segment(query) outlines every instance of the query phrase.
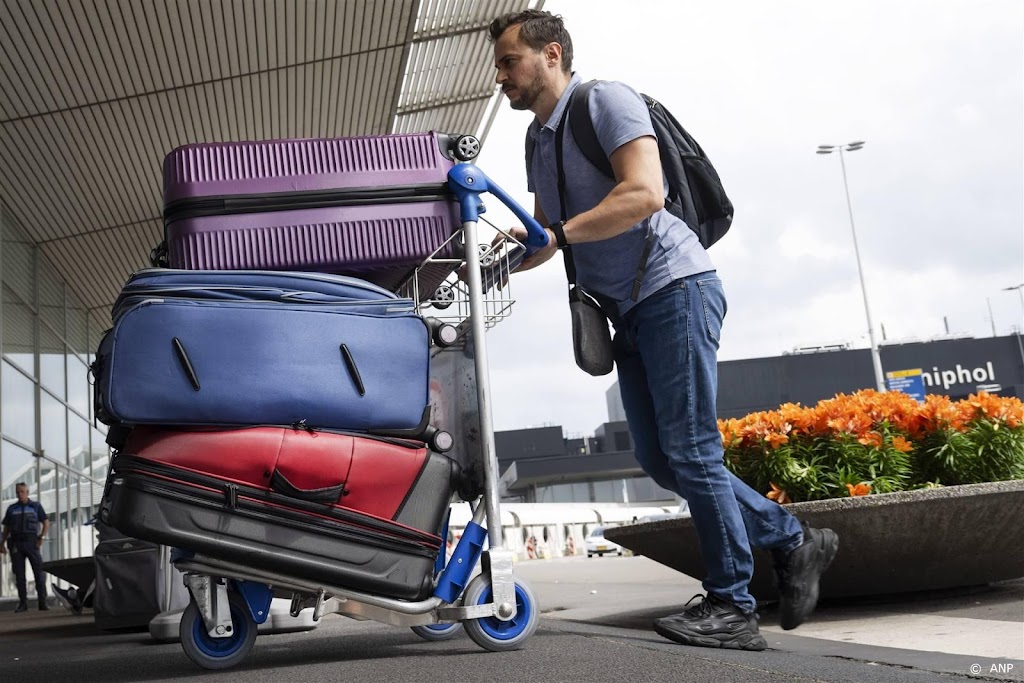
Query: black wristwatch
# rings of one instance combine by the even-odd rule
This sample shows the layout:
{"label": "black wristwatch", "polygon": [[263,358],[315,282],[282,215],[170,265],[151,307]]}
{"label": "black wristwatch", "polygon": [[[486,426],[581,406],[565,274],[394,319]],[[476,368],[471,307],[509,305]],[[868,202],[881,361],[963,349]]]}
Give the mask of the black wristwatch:
{"label": "black wristwatch", "polygon": [[555,236],[556,244],[558,249],[562,249],[568,246],[564,232],[565,221],[559,221],[548,226]]}

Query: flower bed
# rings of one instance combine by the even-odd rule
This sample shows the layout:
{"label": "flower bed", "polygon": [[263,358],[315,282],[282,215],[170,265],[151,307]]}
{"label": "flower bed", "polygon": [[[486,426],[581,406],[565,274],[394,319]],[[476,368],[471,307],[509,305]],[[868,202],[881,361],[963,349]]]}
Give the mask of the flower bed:
{"label": "flower bed", "polygon": [[741,419],[719,420],[727,466],[743,480],[779,503],[817,500],[965,484],[1024,479],[1024,404],[1018,399],[978,393],[956,403],[944,396],[928,395],[922,404],[903,393],[866,390],[849,395],[841,394],[810,407],[787,403],[776,410],[751,414]]}
{"label": "flower bed", "polygon": [[[1024,480],[931,488],[888,494],[837,498],[791,504],[788,509],[802,521],[819,528],[832,528],[839,536],[841,546],[833,564],[821,578],[820,593],[822,599],[953,589],[1024,577],[1024,554],[1017,550],[1024,545]],[[607,529],[606,537],[632,550],[701,581],[707,576],[692,518],[683,517]],[[777,600],[772,559],[768,551],[754,549],[754,571],[749,590],[760,601]]]}

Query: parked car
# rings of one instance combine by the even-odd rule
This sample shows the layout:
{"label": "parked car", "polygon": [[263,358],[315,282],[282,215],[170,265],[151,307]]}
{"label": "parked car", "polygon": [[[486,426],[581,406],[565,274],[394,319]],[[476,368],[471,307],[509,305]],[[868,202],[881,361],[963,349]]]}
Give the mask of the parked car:
{"label": "parked car", "polygon": [[624,551],[622,547],[616,543],[606,539],[604,536],[604,527],[599,526],[592,530],[585,540],[586,553],[588,558],[594,555],[603,556],[605,553],[623,555]]}

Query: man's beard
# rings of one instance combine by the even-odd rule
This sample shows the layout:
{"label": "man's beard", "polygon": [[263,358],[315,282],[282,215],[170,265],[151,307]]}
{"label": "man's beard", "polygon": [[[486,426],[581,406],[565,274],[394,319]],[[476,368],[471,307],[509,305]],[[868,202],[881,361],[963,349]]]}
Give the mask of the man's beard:
{"label": "man's beard", "polygon": [[511,108],[515,110],[528,110],[531,108],[542,91],[543,85],[540,78],[536,76],[525,86],[516,88],[520,96],[516,100],[509,99]]}

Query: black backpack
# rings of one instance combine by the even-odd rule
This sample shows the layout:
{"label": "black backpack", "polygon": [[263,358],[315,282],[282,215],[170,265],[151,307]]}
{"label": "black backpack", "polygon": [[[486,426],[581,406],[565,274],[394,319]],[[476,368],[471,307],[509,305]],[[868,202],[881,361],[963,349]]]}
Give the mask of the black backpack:
{"label": "black backpack", "polygon": [[[684,221],[697,235],[702,246],[706,249],[716,242],[728,231],[733,219],[734,209],[724,190],[719,176],[701,147],[660,103],[647,95],[641,95],[648,106],[653,127],[657,137],[661,161],[668,185],[667,210]],[[610,178],[614,177],[611,165],[597,138],[587,105],[591,89],[600,81],[589,81],[578,86],[571,96],[567,108],[574,140],[584,155],[597,169]],[[528,169],[532,161],[534,141],[527,135],[526,158]]]}

